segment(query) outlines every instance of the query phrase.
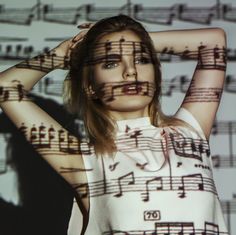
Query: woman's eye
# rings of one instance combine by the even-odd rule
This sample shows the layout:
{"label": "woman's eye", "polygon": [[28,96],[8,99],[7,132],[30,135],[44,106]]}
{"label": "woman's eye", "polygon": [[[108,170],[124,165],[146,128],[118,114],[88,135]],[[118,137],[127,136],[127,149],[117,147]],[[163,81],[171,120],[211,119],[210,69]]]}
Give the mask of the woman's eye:
{"label": "woman's eye", "polygon": [[135,64],[146,64],[150,63],[150,59],[146,57],[137,57],[139,58],[135,58]]}
{"label": "woman's eye", "polygon": [[118,65],[117,62],[107,62],[103,64],[102,67],[102,68],[106,69],[110,69],[116,67]]}

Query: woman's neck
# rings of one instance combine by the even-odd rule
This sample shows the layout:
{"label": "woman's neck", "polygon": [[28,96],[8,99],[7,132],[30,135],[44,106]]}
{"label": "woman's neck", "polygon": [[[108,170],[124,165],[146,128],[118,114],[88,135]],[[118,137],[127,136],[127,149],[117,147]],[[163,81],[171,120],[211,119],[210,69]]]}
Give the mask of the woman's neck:
{"label": "woman's neck", "polygon": [[138,118],[145,117],[149,116],[148,111],[148,107],[146,108],[141,110],[133,111],[122,112],[114,111],[109,111],[109,113],[112,117],[113,119],[117,121],[121,120],[132,119]]}

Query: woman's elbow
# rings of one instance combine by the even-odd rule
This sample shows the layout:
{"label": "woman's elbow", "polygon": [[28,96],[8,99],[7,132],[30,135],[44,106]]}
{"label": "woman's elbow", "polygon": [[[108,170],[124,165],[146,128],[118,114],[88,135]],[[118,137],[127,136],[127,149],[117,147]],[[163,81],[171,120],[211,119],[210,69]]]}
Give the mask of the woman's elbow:
{"label": "woman's elbow", "polygon": [[227,40],[227,38],[225,30],[223,28],[217,27],[218,28],[214,28],[212,34],[213,32],[214,37],[213,35],[215,43],[220,45],[222,46],[226,46]]}

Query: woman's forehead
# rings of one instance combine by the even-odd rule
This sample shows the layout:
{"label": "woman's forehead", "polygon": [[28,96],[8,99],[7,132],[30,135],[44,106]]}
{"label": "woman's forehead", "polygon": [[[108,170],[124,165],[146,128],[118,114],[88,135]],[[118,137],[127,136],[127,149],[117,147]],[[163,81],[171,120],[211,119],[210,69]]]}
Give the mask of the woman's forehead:
{"label": "woman's forehead", "polygon": [[103,43],[109,41],[118,41],[122,39],[126,40],[124,41],[129,41],[140,42],[142,41],[140,37],[134,32],[130,30],[123,30],[125,31],[116,32],[107,34],[103,36],[99,39],[98,43]]}
{"label": "woman's forehead", "polygon": [[100,38],[96,43],[93,48],[93,51],[95,54],[104,53],[108,54],[113,53],[124,54],[122,55],[128,54],[132,54],[136,52],[140,52],[147,53],[149,51],[147,46],[136,33],[130,30],[123,30],[125,31],[110,33]]}
{"label": "woman's forehead", "polygon": [[101,37],[93,46],[92,44],[91,50],[89,50],[87,63],[90,64],[94,64],[103,62],[109,59],[110,60],[121,60],[122,55],[130,55],[134,56],[139,54],[140,56],[140,53],[144,55],[150,56],[150,51],[147,46],[134,32],[129,30],[125,30],[125,31],[110,33]]}

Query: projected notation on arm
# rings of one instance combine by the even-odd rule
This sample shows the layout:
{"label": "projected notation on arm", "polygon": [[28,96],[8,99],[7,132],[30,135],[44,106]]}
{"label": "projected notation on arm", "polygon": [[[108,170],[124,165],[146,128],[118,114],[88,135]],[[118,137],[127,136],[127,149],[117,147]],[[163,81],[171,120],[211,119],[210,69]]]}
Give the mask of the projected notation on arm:
{"label": "projected notation on arm", "polygon": [[[166,96],[169,97],[176,93],[181,93],[185,94],[187,91],[189,86],[190,80],[191,79],[186,76],[182,75],[166,80],[163,81],[162,90],[162,96]],[[41,80],[36,84],[31,93],[38,93],[58,97],[56,96],[61,97],[62,88],[63,84],[63,81],[47,76],[46,76],[44,80]],[[230,93],[232,94],[236,94],[236,76],[232,75],[228,75],[227,74],[226,79],[224,86],[224,92]],[[153,87],[148,88],[151,90],[152,88]]]}

